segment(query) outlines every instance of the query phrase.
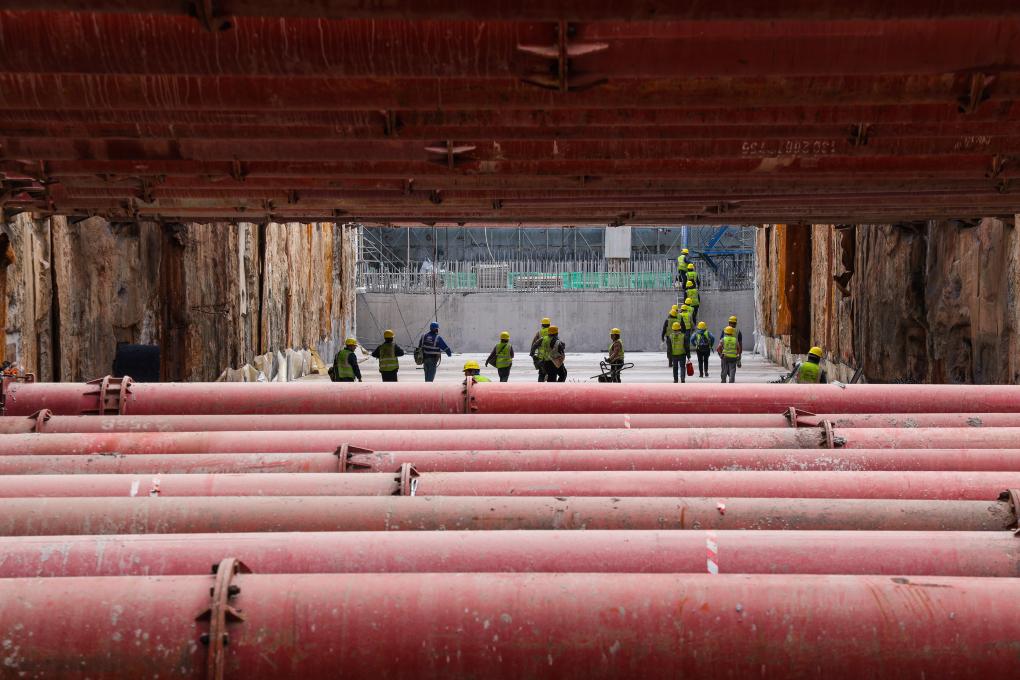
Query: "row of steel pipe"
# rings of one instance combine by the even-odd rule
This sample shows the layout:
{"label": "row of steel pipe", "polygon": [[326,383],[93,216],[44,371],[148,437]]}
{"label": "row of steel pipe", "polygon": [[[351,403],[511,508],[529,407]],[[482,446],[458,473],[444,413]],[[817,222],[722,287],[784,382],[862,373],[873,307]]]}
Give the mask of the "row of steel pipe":
{"label": "row of steel pipe", "polygon": [[767,470],[864,471],[1020,471],[1020,449],[660,449],[451,451],[391,451],[367,452],[343,447],[336,452],[256,453],[131,454],[113,453],[73,455],[44,454],[0,456],[0,475],[76,474],[239,473],[336,472],[398,472],[403,464],[412,464],[418,472],[569,471]]}
{"label": "row of steel pipe", "polygon": [[1003,492],[978,501],[803,498],[549,497],[422,497],[380,496],[256,497],[26,498],[0,499],[0,536],[89,535],[169,533],[325,531],[556,530],[656,529],[661,530],[710,529],[881,531],[1003,531],[1017,526],[1016,492]]}
{"label": "row of steel pipe", "polygon": [[130,415],[249,415],[367,413],[391,414],[442,413],[538,414],[563,412],[575,414],[668,413],[781,413],[791,407],[814,413],[956,413],[964,404],[969,412],[1020,413],[1020,390],[1013,386],[901,385],[785,385],[763,384],[701,385],[608,384],[566,383],[554,386],[532,383],[434,384],[254,383],[132,383],[105,380],[87,384],[12,382],[4,384],[4,415],[27,416],[45,409],[59,416],[111,412]]}
{"label": "row of steel pipe", "polygon": [[612,497],[681,496],[965,500],[987,499],[1007,488],[1020,488],[1020,472],[867,471],[863,472],[803,471],[636,471],[432,472],[417,474],[406,464],[400,473],[337,474],[329,473],[122,474],[16,475],[0,477],[0,498],[55,497],[225,496],[346,496],[369,495],[469,496],[608,496]]}
{"label": "row of steel pipe", "polygon": [[1020,427],[1020,413],[808,414],[793,409],[794,413],[757,414],[691,413],[504,414],[403,414],[398,417],[388,414],[269,414],[253,417],[246,415],[128,415],[60,416],[44,411],[33,415],[0,417],[0,434],[57,433],[169,432],[299,430],[429,430],[506,429],[722,428],[778,428],[791,426],[817,426],[827,421],[840,428]]}
{"label": "row of steel pipe", "polygon": [[517,530],[509,541],[505,533],[480,531],[252,533],[10,537],[0,538],[0,578],[35,577],[205,574],[226,555],[239,557],[254,573],[447,572],[534,572],[863,574],[1013,577],[1020,575],[1020,539],[1010,532],[738,531],[672,531],[616,530],[559,532]]}
{"label": "row of steel pipe", "polygon": [[139,454],[244,452],[249,453],[306,452],[335,450],[344,444],[374,450],[454,450],[573,449],[799,449],[824,448],[865,449],[888,448],[921,449],[1007,449],[1019,446],[1020,428],[856,428],[837,430],[812,426],[808,428],[686,428],[518,430],[399,430],[301,431],[255,431],[25,434],[0,436],[0,455],[57,455],[109,453]]}
{"label": "row of steel pipe", "polygon": [[[1014,604],[1020,596],[1020,579],[925,576],[633,574],[460,574],[453,580],[446,574],[234,574],[234,562],[225,558],[216,575],[0,579],[0,636],[4,641],[7,673],[81,678],[107,668],[118,677],[210,678],[210,654],[223,654],[226,678],[336,678],[338,668],[348,677],[407,679],[473,677],[488,679],[634,677],[649,679],[687,677],[758,677],[764,672],[832,678],[921,677],[1006,677],[1015,672],[1020,623]],[[235,616],[216,616],[226,606]]]}

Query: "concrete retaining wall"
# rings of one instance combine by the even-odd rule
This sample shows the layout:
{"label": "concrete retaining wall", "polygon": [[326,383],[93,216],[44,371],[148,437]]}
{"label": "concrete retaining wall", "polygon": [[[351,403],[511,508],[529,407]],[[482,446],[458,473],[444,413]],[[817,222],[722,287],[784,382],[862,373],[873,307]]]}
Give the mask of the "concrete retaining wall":
{"label": "concrete retaining wall", "polygon": [[[606,352],[609,343],[608,330],[615,326],[621,328],[626,349],[630,351],[660,351],[661,326],[675,298],[672,291],[614,292],[580,292],[564,291],[536,294],[484,292],[441,293],[436,300],[441,333],[454,352],[488,352],[497,341],[500,330],[509,331],[516,350],[525,352],[543,316],[549,316],[559,327],[568,352]],[[406,347],[417,343],[417,339],[434,317],[432,295],[401,293],[360,293],[357,297],[357,328],[359,340],[371,348],[381,342],[382,330],[393,329],[398,343]],[[706,321],[714,334],[718,335],[730,314],[738,315],[748,351],[753,347],[752,331],[755,327],[753,290],[740,291],[707,291],[703,293],[699,319]]]}

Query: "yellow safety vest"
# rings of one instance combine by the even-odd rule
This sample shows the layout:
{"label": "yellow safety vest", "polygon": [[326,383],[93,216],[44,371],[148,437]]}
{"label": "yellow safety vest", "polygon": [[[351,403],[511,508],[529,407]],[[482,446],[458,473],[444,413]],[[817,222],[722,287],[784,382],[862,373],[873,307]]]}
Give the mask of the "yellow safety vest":
{"label": "yellow safety vest", "polygon": [[722,354],[724,358],[735,359],[739,357],[738,346],[738,341],[736,337],[732,335],[725,335],[722,341],[722,346],[723,350]]}
{"label": "yellow safety vest", "polygon": [[687,288],[686,291],[686,296],[692,300],[692,306],[700,306],[700,298],[699,293],[697,288]]}
{"label": "yellow safety vest", "polygon": [[806,361],[801,364],[795,377],[795,382],[799,384],[818,384],[820,377],[820,365]]}
{"label": "yellow safety vest", "polygon": [[399,362],[395,352],[395,344],[392,342],[384,342],[379,348],[379,372],[390,372],[399,370]]}
{"label": "yellow safety vest", "polygon": [[614,345],[618,342],[620,345],[620,354],[618,359],[622,361],[625,355],[623,343],[622,339],[618,341],[612,341],[610,345],[607,353],[612,356],[612,352]]}
{"label": "yellow safety vest", "polygon": [[492,381],[488,378],[484,376],[480,375],[475,375],[477,376],[473,376],[476,383],[477,382],[490,382]]}
{"label": "yellow safety vest", "polygon": [[354,353],[344,347],[336,356],[334,363],[335,370],[338,378],[354,378],[355,376],[353,368],[349,363],[348,357]]}
{"label": "yellow safety vest", "polygon": [[543,361],[547,359],[548,344],[546,342],[548,335],[548,328],[541,327],[539,332],[541,339],[535,353],[535,358],[540,361]]}
{"label": "yellow safety vest", "polygon": [[671,346],[671,355],[675,356],[686,355],[687,353],[687,337],[685,333],[681,331],[671,331],[669,335]]}
{"label": "yellow safety vest", "polygon": [[510,343],[501,341],[496,347],[496,351],[495,364],[497,368],[507,368],[512,366],[512,359],[510,355]]}

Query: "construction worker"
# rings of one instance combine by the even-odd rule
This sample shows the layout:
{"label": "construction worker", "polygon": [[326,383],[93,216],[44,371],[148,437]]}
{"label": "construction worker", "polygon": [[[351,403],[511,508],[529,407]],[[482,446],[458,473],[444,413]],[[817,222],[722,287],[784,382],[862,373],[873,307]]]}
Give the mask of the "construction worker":
{"label": "construction worker", "polygon": [[683,331],[690,336],[694,329],[694,325],[690,303],[691,303],[691,298],[687,298],[684,303],[680,308],[680,312],[678,316],[678,320],[680,323]]}
{"label": "construction worker", "polygon": [[690,347],[687,333],[683,331],[680,322],[674,322],[668,337],[668,351],[674,379],[674,383],[680,382],[685,383],[686,379],[686,362],[689,358],[689,351]]}
{"label": "construction worker", "polygon": [[691,281],[687,281],[686,286],[686,295],[690,302],[688,303],[691,307],[692,311],[692,319],[694,323],[697,323],[698,310],[700,306],[700,298],[698,290],[695,285],[695,283]]}
{"label": "construction worker", "polygon": [[696,288],[698,285],[698,275],[695,269],[695,265],[692,263],[687,263],[687,269],[686,280],[694,283]]}
{"label": "construction worker", "polygon": [[564,365],[565,359],[565,344],[558,338],[558,327],[550,324],[546,337],[542,340],[541,345],[544,351],[543,355],[546,357],[544,365],[547,382],[566,382],[567,370]]}
{"label": "construction worker", "polygon": [[687,266],[688,265],[687,256],[689,255],[689,251],[687,248],[683,248],[680,255],[677,258],[678,274],[682,276],[686,276]]}
{"label": "construction worker", "polygon": [[805,362],[800,362],[795,365],[793,370],[790,375],[793,383],[802,384],[821,384],[828,383],[827,372],[821,369],[820,365],[820,361],[823,356],[823,350],[816,346],[809,349]]}
{"label": "construction worker", "polygon": [[619,328],[613,328],[610,332],[611,341],[608,352],[607,362],[610,366],[611,370],[610,382],[621,383],[621,373],[625,355],[623,343],[621,339],[621,332]]}
{"label": "construction worker", "polygon": [[699,377],[708,377],[709,373],[708,366],[712,348],[715,344],[715,337],[707,329],[707,324],[703,321],[697,323],[697,329],[691,339],[691,345],[694,349],[698,357]]}
{"label": "construction worker", "polygon": [[500,332],[500,339],[486,360],[485,365],[491,365],[495,367],[498,373],[500,382],[507,382],[509,377],[514,356],[514,350],[509,341],[511,335],[506,331]]}
{"label": "construction worker", "polygon": [[663,325],[661,335],[661,339],[664,343],[667,336],[671,329],[672,323],[678,320],[678,305],[674,304],[671,308]]}
{"label": "construction worker", "polygon": [[426,382],[433,382],[435,378],[439,362],[443,353],[450,357],[452,356],[452,351],[444,340],[439,334],[439,324],[436,322],[431,322],[429,331],[420,338],[419,347],[422,351],[424,360],[423,365]]}
{"label": "construction worker", "polygon": [[742,351],[742,347],[736,335],[736,330],[731,326],[727,326],[724,330],[724,334],[716,348],[717,353],[721,356],[721,382],[726,383],[728,377],[730,383],[734,383],[737,365]]}
{"label": "construction worker", "polygon": [[[742,335],[741,331],[737,327],[738,320],[736,316],[731,315],[728,320],[728,325],[734,328],[736,338],[742,347]],[[737,367],[740,368],[741,364],[739,358],[737,362]]]}
{"label": "construction worker", "polygon": [[548,334],[548,330],[551,325],[551,320],[547,317],[541,319],[540,324],[540,328],[533,338],[531,345],[530,354],[533,360],[534,365],[538,372],[538,382],[546,382],[545,365],[546,358],[542,346],[542,341]]}
{"label": "construction worker", "polygon": [[470,359],[464,365],[465,382],[473,377],[474,382],[491,382],[491,380],[484,376],[480,375],[480,368],[478,362]]}
{"label": "construction worker", "polygon": [[345,345],[335,356],[332,368],[332,373],[331,377],[335,376],[333,381],[340,382],[347,382],[362,381],[362,377],[355,352],[357,345],[357,341],[353,338],[346,338]]}
{"label": "construction worker", "polygon": [[371,355],[378,360],[380,374],[383,382],[398,382],[399,357],[404,356],[405,352],[394,342],[395,333],[392,330],[386,329],[383,334],[384,339],[383,343],[375,348]]}

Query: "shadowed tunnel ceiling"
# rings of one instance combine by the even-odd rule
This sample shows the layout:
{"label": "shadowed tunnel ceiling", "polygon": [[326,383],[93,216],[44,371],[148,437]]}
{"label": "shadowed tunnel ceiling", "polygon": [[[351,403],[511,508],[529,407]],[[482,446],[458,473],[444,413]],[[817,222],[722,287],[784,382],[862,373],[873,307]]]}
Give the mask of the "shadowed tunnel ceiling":
{"label": "shadowed tunnel ceiling", "polygon": [[487,225],[814,222],[873,222],[1011,215],[1020,210],[1020,2],[1006,1],[840,0],[720,2],[431,0],[401,2],[244,0],[191,2],[131,0],[0,2],[0,197],[5,212],[172,221],[361,221],[366,223]]}

